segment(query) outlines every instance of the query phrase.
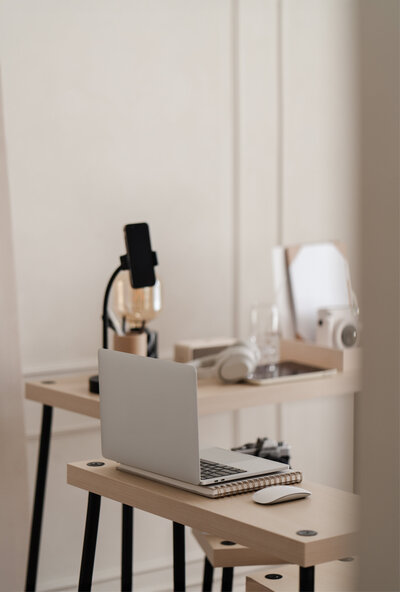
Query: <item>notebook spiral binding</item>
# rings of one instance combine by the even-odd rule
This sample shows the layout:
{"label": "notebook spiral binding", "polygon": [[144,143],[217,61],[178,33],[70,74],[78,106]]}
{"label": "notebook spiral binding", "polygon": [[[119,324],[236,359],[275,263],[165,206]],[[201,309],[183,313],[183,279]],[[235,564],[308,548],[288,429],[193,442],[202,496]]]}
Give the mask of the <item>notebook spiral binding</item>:
{"label": "notebook spiral binding", "polygon": [[273,475],[265,476],[228,483],[221,485],[208,486],[213,492],[213,497],[222,497],[255,491],[269,486],[280,485],[287,485],[301,482],[303,478],[301,471],[296,471],[290,470],[290,471]]}

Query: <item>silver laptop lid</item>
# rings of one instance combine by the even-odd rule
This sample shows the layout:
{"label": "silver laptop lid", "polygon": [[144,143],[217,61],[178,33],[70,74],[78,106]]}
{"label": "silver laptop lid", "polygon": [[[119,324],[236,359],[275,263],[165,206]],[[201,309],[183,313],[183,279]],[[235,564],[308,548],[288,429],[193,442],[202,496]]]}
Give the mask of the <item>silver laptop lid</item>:
{"label": "silver laptop lid", "polygon": [[119,352],[102,348],[99,352],[99,370],[102,456],[121,463],[191,483],[198,483],[200,478],[197,399],[197,380],[196,371],[192,366]]}

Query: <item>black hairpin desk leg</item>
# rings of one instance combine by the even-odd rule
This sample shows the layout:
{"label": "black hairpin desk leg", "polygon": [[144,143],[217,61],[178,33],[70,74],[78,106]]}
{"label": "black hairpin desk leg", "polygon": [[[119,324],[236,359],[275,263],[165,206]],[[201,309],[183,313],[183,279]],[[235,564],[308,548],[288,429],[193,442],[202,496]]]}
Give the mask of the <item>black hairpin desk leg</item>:
{"label": "black hairpin desk leg", "polygon": [[122,547],[121,570],[121,592],[131,592],[133,587],[132,584],[133,562],[133,508],[124,504],[122,506]]}
{"label": "black hairpin desk leg", "polygon": [[82,554],[78,592],[89,592],[91,589],[95,555],[99,519],[101,496],[93,493],[89,492],[88,497],[88,502],[85,529],[84,540]]}
{"label": "black hairpin desk leg", "polygon": [[34,592],[36,585],[42,522],[44,501],[50,442],[53,406],[43,405],[42,421],[39,452],[37,469],[35,493],[34,504],[31,527],[25,590],[28,592]]}
{"label": "black hairpin desk leg", "polygon": [[233,578],[234,568],[232,567],[224,567],[223,569],[221,587],[221,592],[230,592],[232,591],[233,583]]}
{"label": "black hairpin desk leg", "polygon": [[300,570],[299,578],[300,582],[300,592],[314,592],[315,566],[305,567],[300,566],[299,570]]}
{"label": "black hairpin desk leg", "polygon": [[173,549],[174,571],[174,592],[185,592],[185,526],[179,523],[173,522]]}
{"label": "black hairpin desk leg", "polygon": [[211,592],[212,588],[214,569],[213,565],[210,562],[207,557],[206,555],[205,557],[204,564],[203,579],[202,592]]}

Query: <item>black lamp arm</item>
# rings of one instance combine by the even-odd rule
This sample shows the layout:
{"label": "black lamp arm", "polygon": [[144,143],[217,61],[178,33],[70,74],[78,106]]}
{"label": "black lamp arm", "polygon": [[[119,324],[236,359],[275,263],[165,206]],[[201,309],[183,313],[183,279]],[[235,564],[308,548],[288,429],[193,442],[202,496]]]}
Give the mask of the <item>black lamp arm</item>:
{"label": "black lamp arm", "polygon": [[108,329],[109,325],[108,308],[108,302],[113,282],[121,270],[129,269],[128,264],[127,255],[120,256],[121,263],[117,269],[113,272],[107,285],[104,297],[103,308],[103,314],[102,318],[103,322],[103,348],[108,349]]}

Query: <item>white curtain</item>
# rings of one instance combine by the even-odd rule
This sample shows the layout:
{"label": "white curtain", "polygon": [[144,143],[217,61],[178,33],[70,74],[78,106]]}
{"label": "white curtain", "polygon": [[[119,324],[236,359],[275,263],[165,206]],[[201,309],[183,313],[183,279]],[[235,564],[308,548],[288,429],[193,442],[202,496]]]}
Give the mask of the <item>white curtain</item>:
{"label": "white curtain", "polygon": [[25,434],[23,415],[23,390],[19,344],[15,275],[12,242],[11,222],[3,112],[1,81],[0,69],[0,316],[0,474],[0,572],[1,576],[0,589],[10,591],[23,589],[26,564],[26,553],[29,528],[28,489]]}

